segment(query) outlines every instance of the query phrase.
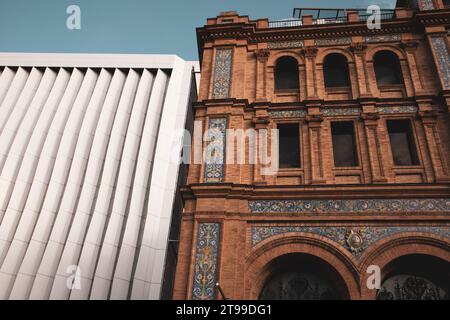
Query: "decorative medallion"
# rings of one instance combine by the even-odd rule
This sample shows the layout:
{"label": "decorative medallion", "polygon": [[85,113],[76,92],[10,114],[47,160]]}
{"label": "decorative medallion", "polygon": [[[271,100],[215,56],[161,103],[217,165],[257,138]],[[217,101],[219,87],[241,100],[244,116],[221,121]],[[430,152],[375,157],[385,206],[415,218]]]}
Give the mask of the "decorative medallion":
{"label": "decorative medallion", "polygon": [[366,36],[364,39],[365,42],[368,43],[390,42],[400,41],[401,39],[401,35],[399,34],[388,34],[386,35],[382,35]]}
{"label": "decorative medallion", "polygon": [[307,112],[304,110],[285,110],[281,111],[270,111],[269,114],[272,118],[298,118],[305,117]]}
{"label": "decorative medallion", "polygon": [[268,44],[268,48],[271,49],[293,48],[299,48],[304,46],[304,42],[301,40],[296,40],[294,41],[288,41],[270,42]]}
{"label": "decorative medallion", "polygon": [[363,227],[356,229],[351,226],[251,226],[252,245],[253,247],[257,245],[261,242],[274,236],[283,234],[296,232],[313,234],[321,236],[333,241],[345,248],[355,256],[358,257],[370,246],[376,242],[392,235],[407,232],[414,232],[427,233],[443,237],[450,238],[450,227],[446,226],[442,227],[424,226],[398,226],[380,227],[376,226],[372,227]]}
{"label": "decorative medallion", "polygon": [[350,37],[345,37],[343,38],[339,38],[321,39],[316,39],[315,41],[315,45],[320,46],[324,46],[343,45],[347,45],[351,43],[352,41]]}
{"label": "decorative medallion", "polygon": [[233,49],[217,49],[216,52],[215,62],[214,69],[213,92],[212,97],[214,99],[224,99],[230,97],[231,79],[232,71],[232,63]]}
{"label": "decorative medallion", "polygon": [[204,170],[204,176],[205,182],[210,183],[218,183],[223,182],[224,174],[225,150],[226,138],[227,118],[210,118],[209,123],[207,137],[208,135],[208,144],[206,148],[206,152]]}
{"label": "decorative medallion", "polygon": [[445,38],[441,36],[434,36],[430,38],[437,61],[439,73],[440,73],[443,80],[444,89],[450,89],[450,61],[449,52],[447,47]]}
{"label": "decorative medallion", "polygon": [[248,203],[251,213],[343,213],[370,212],[374,213],[389,212],[406,212],[410,213],[417,212],[446,212],[450,211],[450,199],[367,199],[345,200],[329,200],[316,199],[312,200],[250,200]]}
{"label": "decorative medallion", "polygon": [[217,265],[218,261],[220,240],[221,226],[219,223],[200,223],[198,226],[198,230],[195,261],[194,268],[194,274],[192,294],[192,299],[197,300],[212,300],[216,298]]}
{"label": "decorative medallion", "polygon": [[350,229],[347,231],[346,238],[346,242],[350,251],[354,253],[358,253],[361,252],[363,246],[364,240],[364,238],[363,231],[359,229],[359,230]]}

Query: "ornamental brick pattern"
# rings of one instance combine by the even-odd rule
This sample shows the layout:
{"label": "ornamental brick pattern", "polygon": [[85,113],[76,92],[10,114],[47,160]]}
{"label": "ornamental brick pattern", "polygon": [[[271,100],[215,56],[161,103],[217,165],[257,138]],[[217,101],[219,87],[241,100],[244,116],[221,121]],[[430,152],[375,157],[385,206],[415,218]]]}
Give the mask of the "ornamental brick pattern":
{"label": "ornamental brick pattern", "polygon": [[[206,237],[199,231],[207,224],[220,224],[220,241],[210,250],[218,255],[202,266],[210,268],[214,263],[214,276],[226,297],[233,299],[257,299],[274,271],[281,270],[283,259],[290,256],[308,256],[318,258],[336,271],[336,283],[346,299],[374,299],[377,293],[365,287],[368,266],[375,264],[381,267],[383,281],[387,279],[385,274],[403,258],[415,255],[438,258],[450,268],[450,184],[449,123],[450,95],[447,85],[448,63],[447,18],[437,19],[446,15],[441,0],[420,2],[420,9],[396,8],[396,15],[382,31],[372,31],[351,12],[352,28],[347,23],[325,24],[312,29],[313,20],[306,16],[301,23],[270,23],[267,19],[251,20],[234,12],[223,13],[197,30],[202,69],[199,100],[195,105],[195,118],[203,124],[203,130],[209,129],[212,119],[226,119],[226,129],[249,129],[269,131],[284,123],[298,124],[300,145],[300,164],[298,168],[281,169],[272,174],[265,174],[268,165],[227,163],[214,171],[206,164],[190,164],[188,186],[182,190],[185,203],[182,225],[178,264],[173,297],[177,299],[199,299],[198,291],[215,290],[202,274],[199,244]],[[388,120],[410,120],[411,138],[417,149],[417,164],[408,166],[395,165],[388,126]],[[335,167],[331,124],[337,121],[352,121],[354,125],[355,150],[359,162],[353,167]],[[374,56],[381,51],[389,51],[397,57],[403,82],[397,85],[377,85]],[[324,78],[324,60],[330,53],[340,54],[347,60],[350,83],[347,87],[326,88]],[[275,90],[277,60],[282,57],[294,58],[298,66],[299,89]],[[209,293],[200,295],[203,299],[223,299],[221,293]],[[269,134],[267,158],[277,157],[269,147],[272,139]],[[248,147],[244,153],[247,160],[251,156]],[[219,24],[224,18],[234,23]],[[436,283],[440,287],[446,287],[447,283]]]}

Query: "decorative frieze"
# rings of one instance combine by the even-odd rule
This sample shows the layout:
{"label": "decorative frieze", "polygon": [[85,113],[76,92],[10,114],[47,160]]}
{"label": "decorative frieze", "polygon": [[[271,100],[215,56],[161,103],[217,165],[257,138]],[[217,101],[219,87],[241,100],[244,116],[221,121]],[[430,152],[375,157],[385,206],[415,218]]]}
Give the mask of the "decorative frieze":
{"label": "decorative frieze", "polygon": [[449,52],[447,47],[445,38],[441,36],[431,36],[431,42],[437,61],[438,69],[440,73],[443,80],[444,89],[450,89],[450,61]]}
{"label": "decorative frieze", "polygon": [[378,112],[382,114],[387,114],[410,113],[416,113],[418,109],[416,106],[383,106],[379,107],[376,107],[377,112]]}
{"label": "decorative frieze", "polygon": [[217,49],[216,52],[214,71],[213,89],[212,98],[215,99],[224,99],[230,97],[231,82],[232,72],[232,63],[233,49]]}
{"label": "decorative frieze", "polygon": [[307,113],[306,110],[285,110],[281,111],[270,111],[269,114],[271,118],[298,118],[305,117]]}
{"label": "decorative frieze", "polygon": [[347,116],[358,115],[361,113],[361,109],[359,108],[322,108],[321,111],[325,116]]}
{"label": "decorative frieze", "polygon": [[227,118],[210,118],[208,128],[208,144],[206,148],[205,164],[204,169],[204,176],[205,182],[214,183],[218,183],[223,182],[224,174],[225,148],[226,138]]}
{"label": "decorative frieze", "polygon": [[350,37],[344,37],[342,38],[338,38],[320,39],[316,39],[315,41],[315,45],[318,46],[326,46],[343,45],[347,45],[351,43],[352,41]]}
{"label": "decorative frieze", "polygon": [[192,294],[192,299],[197,300],[212,300],[216,298],[216,287],[218,268],[218,262],[220,241],[221,227],[220,223],[199,223],[198,228],[194,269],[194,274]]}
{"label": "decorative frieze", "polygon": [[450,211],[450,199],[370,199],[342,200],[323,200],[319,199],[317,200],[253,200],[249,201],[249,208],[252,213],[341,213],[372,212],[437,212]]}
{"label": "decorative frieze", "polygon": [[364,39],[365,42],[368,43],[390,42],[400,41],[401,39],[401,35],[399,34],[385,34],[387,35],[382,35],[366,36]]}
{"label": "decorative frieze", "polygon": [[377,241],[395,234],[407,232],[415,232],[428,233],[444,237],[450,237],[450,227],[416,226],[363,227],[359,228],[350,226],[255,226],[251,228],[252,246],[255,246],[261,242],[271,237],[282,234],[297,232],[314,234],[322,236],[337,243],[345,248],[355,256],[358,257],[369,247]]}
{"label": "decorative frieze", "polygon": [[270,49],[274,49],[293,48],[300,48],[304,46],[304,41],[302,40],[297,40],[293,41],[287,41],[269,42],[268,44],[268,48]]}

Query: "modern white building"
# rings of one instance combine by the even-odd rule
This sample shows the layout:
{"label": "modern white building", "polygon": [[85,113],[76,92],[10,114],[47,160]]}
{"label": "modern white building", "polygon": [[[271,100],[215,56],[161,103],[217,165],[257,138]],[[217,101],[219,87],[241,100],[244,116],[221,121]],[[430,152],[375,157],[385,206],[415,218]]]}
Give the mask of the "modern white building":
{"label": "modern white building", "polygon": [[174,55],[47,54],[0,53],[0,299],[157,299],[170,297],[176,250],[168,250],[177,239],[182,207],[177,189],[185,178],[185,167],[173,159],[181,154],[182,136],[177,132],[192,125],[191,102],[197,98],[196,74],[198,63],[185,61]]}

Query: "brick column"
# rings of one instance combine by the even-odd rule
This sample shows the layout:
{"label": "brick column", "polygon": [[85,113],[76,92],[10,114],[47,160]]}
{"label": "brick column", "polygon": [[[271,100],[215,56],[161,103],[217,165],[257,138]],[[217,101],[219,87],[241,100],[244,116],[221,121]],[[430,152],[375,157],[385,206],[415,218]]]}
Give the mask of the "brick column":
{"label": "brick column", "polygon": [[255,50],[256,62],[256,101],[267,101],[266,92],[266,67],[267,63],[270,53],[270,51],[266,49]]}
{"label": "brick column", "polygon": [[372,96],[371,95],[370,87],[368,81],[368,76],[365,59],[365,53],[367,46],[362,43],[354,43],[350,48],[354,54],[354,58],[356,69],[358,83],[358,87],[361,98],[362,97]]}
{"label": "brick column", "polygon": [[369,154],[369,158],[371,170],[372,183],[386,183],[387,181],[383,167],[383,164],[380,147],[380,143],[378,133],[378,126],[379,114],[376,112],[364,112],[360,114],[364,124],[367,142],[367,149]]}
{"label": "brick column", "polygon": [[443,153],[443,147],[439,136],[437,124],[437,112],[432,110],[422,110],[424,111],[419,111],[418,116],[422,123],[429,152],[430,157],[433,165],[433,169],[435,177],[436,182],[448,182],[448,171]]}
{"label": "brick column", "polygon": [[424,89],[422,83],[418,69],[415,56],[415,52],[418,47],[419,43],[416,41],[407,41],[402,43],[402,46],[405,51],[406,55],[407,62],[409,66],[409,69],[411,77],[412,84],[414,89],[415,95],[419,95],[422,94]]}
{"label": "brick column", "polygon": [[305,58],[306,72],[306,95],[307,99],[317,99],[316,75],[315,65],[315,61],[318,50],[316,47],[311,46],[303,49],[302,52]]}
{"label": "brick column", "polygon": [[321,128],[323,120],[323,114],[311,114],[306,117],[306,122],[308,125],[310,156],[311,184],[325,183],[324,174],[323,164],[322,149]]}

